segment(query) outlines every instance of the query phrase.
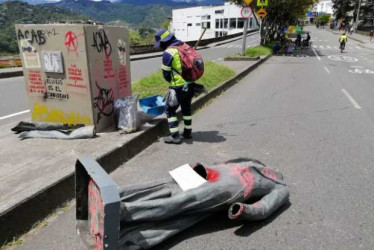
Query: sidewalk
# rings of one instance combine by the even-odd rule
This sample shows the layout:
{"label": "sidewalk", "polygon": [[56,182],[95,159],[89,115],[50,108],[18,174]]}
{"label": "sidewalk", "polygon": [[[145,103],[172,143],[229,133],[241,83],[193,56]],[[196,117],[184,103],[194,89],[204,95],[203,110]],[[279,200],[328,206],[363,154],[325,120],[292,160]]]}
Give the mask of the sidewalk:
{"label": "sidewalk", "polygon": [[[139,153],[167,131],[167,125],[164,117],[160,116],[141,127],[140,131],[132,134],[121,135],[116,131],[98,134],[98,138],[79,140],[64,140],[30,139],[21,141],[10,129],[17,124],[8,124],[0,126],[0,144],[7,147],[1,147],[0,158],[3,162],[0,168],[2,174],[0,178],[1,185],[0,190],[1,197],[0,214],[0,230],[1,234],[0,239],[1,243],[27,231],[32,225],[46,216],[64,202],[74,197],[74,169],[76,158],[81,155],[93,155],[106,170],[110,172]],[[194,100],[193,105],[194,110],[200,109],[210,100],[218,96],[225,90],[233,85],[268,58],[267,57],[260,61],[252,62],[220,62],[238,72],[236,76],[208,93]]]}

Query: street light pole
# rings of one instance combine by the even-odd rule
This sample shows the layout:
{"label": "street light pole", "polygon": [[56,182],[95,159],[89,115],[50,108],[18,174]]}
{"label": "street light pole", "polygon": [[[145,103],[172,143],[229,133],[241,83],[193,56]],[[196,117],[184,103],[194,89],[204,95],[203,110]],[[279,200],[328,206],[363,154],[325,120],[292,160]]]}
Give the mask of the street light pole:
{"label": "street light pole", "polygon": [[246,18],[244,22],[243,35],[242,51],[242,56],[246,55],[245,54],[246,44],[246,40],[248,25],[248,19],[250,18]]}

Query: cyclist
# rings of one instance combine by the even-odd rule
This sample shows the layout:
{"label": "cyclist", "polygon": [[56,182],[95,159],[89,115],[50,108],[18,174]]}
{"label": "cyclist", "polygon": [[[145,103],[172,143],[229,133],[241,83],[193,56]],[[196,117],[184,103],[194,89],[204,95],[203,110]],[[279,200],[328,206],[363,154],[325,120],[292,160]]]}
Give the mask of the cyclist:
{"label": "cyclist", "polygon": [[345,47],[345,45],[348,39],[347,40],[347,36],[344,32],[340,37],[339,40],[340,44],[340,48],[342,51]]}

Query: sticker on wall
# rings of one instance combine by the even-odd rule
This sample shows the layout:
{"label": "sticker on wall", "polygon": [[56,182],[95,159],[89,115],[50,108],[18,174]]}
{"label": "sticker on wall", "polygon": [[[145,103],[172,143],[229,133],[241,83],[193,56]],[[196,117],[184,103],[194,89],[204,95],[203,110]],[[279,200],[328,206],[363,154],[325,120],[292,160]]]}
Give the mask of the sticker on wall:
{"label": "sticker on wall", "polygon": [[25,68],[41,68],[40,60],[39,55],[37,51],[30,43],[27,39],[22,39],[24,40],[20,40],[21,49],[23,57],[25,64]]}
{"label": "sticker on wall", "polygon": [[44,65],[44,70],[45,72],[54,73],[63,73],[62,54],[60,51],[41,51]]}
{"label": "sticker on wall", "polygon": [[117,44],[118,50],[119,60],[121,65],[126,65],[126,43],[121,39],[119,39]]}

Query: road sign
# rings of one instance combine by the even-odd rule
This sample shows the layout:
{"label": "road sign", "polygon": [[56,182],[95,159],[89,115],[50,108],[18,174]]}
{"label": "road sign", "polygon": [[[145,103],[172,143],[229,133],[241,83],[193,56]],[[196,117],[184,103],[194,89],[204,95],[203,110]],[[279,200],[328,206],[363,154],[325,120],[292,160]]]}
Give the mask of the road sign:
{"label": "road sign", "polygon": [[253,0],[242,0],[245,5],[247,5],[251,4]]}
{"label": "road sign", "polygon": [[243,18],[247,18],[251,17],[253,13],[251,8],[247,6],[245,8],[244,6],[241,10],[241,15]]}
{"label": "road sign", "polygon": [[257,12],[257,14],[261,19],[266,17],[268,13],[267,14],[266,8],[265,10],[262,6]]}
{"label": "road sign", "polygon": [[257,0],[257,6],[260,7],[264,7],[268,6],[268,0]]}

